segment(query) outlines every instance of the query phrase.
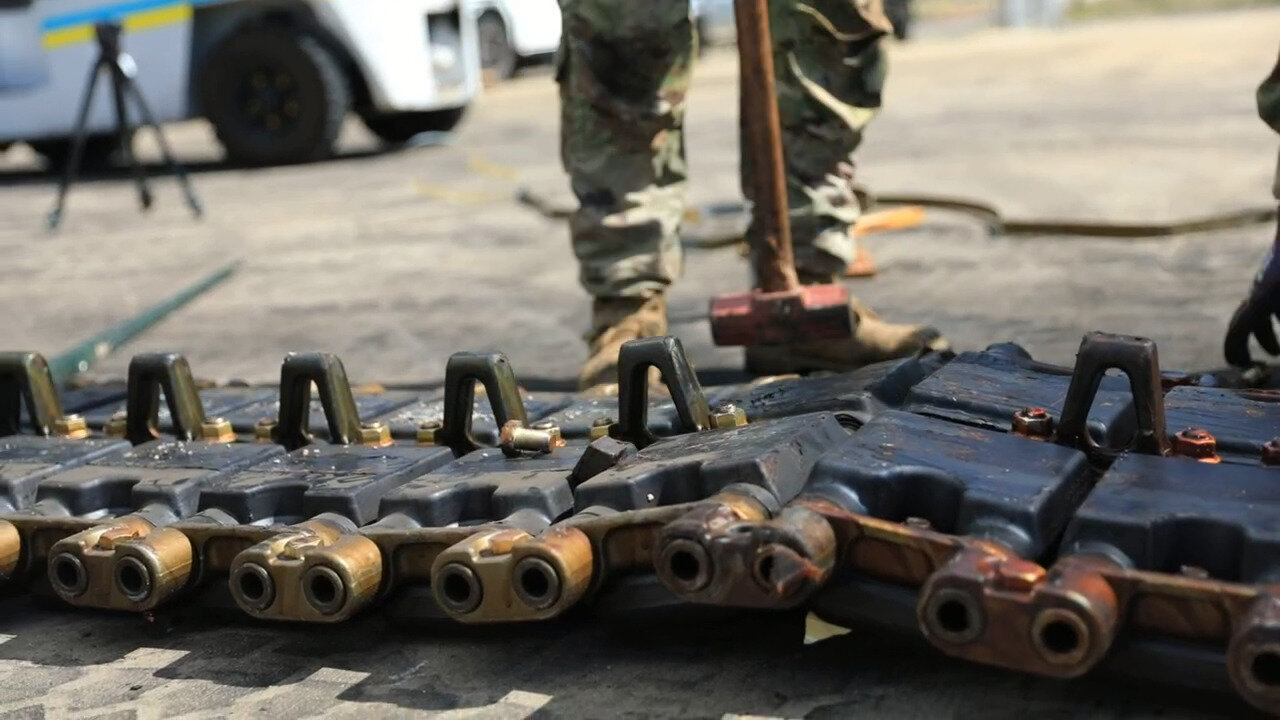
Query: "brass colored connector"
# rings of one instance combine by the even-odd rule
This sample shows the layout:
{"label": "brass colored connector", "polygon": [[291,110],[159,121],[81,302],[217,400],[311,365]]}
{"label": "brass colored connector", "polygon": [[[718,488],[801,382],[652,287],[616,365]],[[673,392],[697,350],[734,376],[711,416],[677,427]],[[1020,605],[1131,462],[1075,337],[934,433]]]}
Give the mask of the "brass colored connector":
{"label": "brass colored connector", "polygon": [[[121,607],[121,592],[116,586],[116,569],[117,553],[122,544],[153,533],[154,525],[149,521],[136,515],[119,518],[71,535],[55,543],[49,551],[48,574],[52,589],[64,600],[76,606],[118,609],[135,609],[135,602],[125,601]],[[145,598],[143,590],[154,585],[154,580],[131,577],[125,579],[139,581],[132,588],[132,594]]]}
{"label": "brass colored connector", "polygon": [[274,431],[277,425],[277,420],[270,418],[260,419],[255,425],[254,432],[255,442],[262,443],[274,443]]}
{"label": "brass colored connector", "polygon": [[501,428],[499,444],[505,455],[517,457],[522,453],[549,453],[566,445],[559,427],[550,422],[539,423],[533,427],[526,427],[518,420],[511,420]]}
{"label": "brass colored connector", "polygon": [[438,440],[439,434],[443,427],[443,423],[439,420],[429,420],[421,423],[418,427],[416,434],[416,441],[419,446],[433,446],[438,444]]}
{"label": "brass colored connector", "polygon": [[72,414],[55,419],[53,424],[52,431],[55,436],[71,439],[84,439],[90,436],[90,432],[86,420],[82,415],[76,414]]}
{"label": "brass colored connector", "polygon": [[7,521],[0,520],[0,582],[4,582],[10,579],[17,569],[21,561],[22,539],[18,528],[13,524]]}
{"label": "brass colored connector", "polygon": [[517,529],[502,529],[477,534],[447,549],[436,558],[432,571],[433,587],[439,605],[457,620],[468,623],[531,621],[555,617],[579,601],[590,584],[592,576],[592,549],[589,537],[574,527],[554,526],[536,537]]}
{"label": "brass colored connector", "polygon": [[604,417],[595,419],[589,431],[589,439],[592,441],[609,436],[612,428],[616,424],[613,418]]}
{"label": "brass colored connector", "polygon": [[230,589],[237,604],[250,615],[262,619],[320,622],[338,622],[348,618],[374,599],[382,578],[382,557],[376,543],[336,522],[318,518],[303,523],[243,551],[231,562]]}
{"label": "brass colored connector", "polygon": [[363,445],[373,447],[386,447],[392,445],[393,441],[389,425],[383,421],[375,421],[361,424],[360,443]]}
{"label": "brass colored connector", "polygon": [[213,418],[205,421],[200,428],[200,437],[202,441],[209,442],[226,444],[235,442],[236,436],[231,423],[224,418]]}
{"label": "brass colored connector", "polygon": [[558,440],[563,440],[561,428],[552,420],[540,420],[529,425],[530,429],[536,431],[550,433]]}
{"label": "brass colored connector", "polygon": [[127,430],[127,413],[121,411],[113,414],[105,425],[103,430],[106,435],[113,438],[125,438]]}
{"label": "brass colored connector", "polygon": [[113,609],[143,611],[158,607],[188,586],[194,567],[194,548],[185,534],[175,528],[160,528],[143,537],[128,540],[117,545],[115,555],[113,594],[108,606]]}
{"label": "brass colored connector", "polygon": [[748,419],[745,410],[733,404],[726,404],[714,409],[710,416],[710,424],[713,429],[725,429],[741,427],[748,425]]}

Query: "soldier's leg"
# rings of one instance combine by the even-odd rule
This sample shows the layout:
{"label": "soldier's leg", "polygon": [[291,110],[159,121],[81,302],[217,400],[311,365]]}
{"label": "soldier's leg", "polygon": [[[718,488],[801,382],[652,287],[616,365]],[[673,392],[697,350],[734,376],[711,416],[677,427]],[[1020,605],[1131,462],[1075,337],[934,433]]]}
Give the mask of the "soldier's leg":
{"label": "soldier's leg", "polygon": [[823,278],[838,277],[853,259],[856,247],[849,231],[862,211],[854,192],[854,151],[860,146],[864,131],[880,107],[887,62],[881,41],[892,29],[878,0],[774,0],[771,4],[771,19],[774,29],[779,111],[784,137],[793,238],[798,268],[803,274]]}
{"label": "soldier's leg", "polygon": [[686,171],[683,130],[685,100],[696,45],[688,0],[561,0],[564,31],[559,70],[562,118],[562,159],[581,207],[570,220],[573,249],[580,263],[580,282],[594,298],[592,327],[587,335],[591,356],[579,380],[588,386],[612,377],[619,346],[628,339],[666,333],[664,291],[682,272],[683,258],[677,232],[683,214]]}
{"label": "soldier's leg", "polygon": [[[861,209],[854,191],[854,152],[861,143],[863,132],[880,107],[887,65],[881,39],[893,29],[884,14],[880,0],[770,0],[779,109],[786,160],[791,224],[797,269],[803,283],[833,283],[856,257],[856,243],[851,233]],[[860,323],[852,340],[814,342],[791,348],[752,348],[747,354],[749,368],[757,372],[788,372],[823,369],[840,370],[915,353],[924,348],[941,349],[947,344],[933,328],[885,323],[872,311],[855,301],[852,308]]]}
{"label": "soldier's leg", "polygon": [[596,297],[648,297],[665,289],[682,271],[682,255],[676,236],[683,209],[686,169],[682,123],[695,44],[688,0],[562,0],[564,35],[559,79],[562,111],[562,158],[581,208],[571,220],[574,251],[581,263],[581,283]]}

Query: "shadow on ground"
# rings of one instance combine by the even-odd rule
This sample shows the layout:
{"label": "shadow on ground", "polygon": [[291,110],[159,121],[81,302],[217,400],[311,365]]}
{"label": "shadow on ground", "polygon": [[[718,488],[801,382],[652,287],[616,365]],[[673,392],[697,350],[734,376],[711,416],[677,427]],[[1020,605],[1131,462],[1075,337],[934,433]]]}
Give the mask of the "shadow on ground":
{"label": "shadow on ground", "polygon": [[[0,187],[9,186],[49,184],[56,185],[62,178],[61,171],[45,168],[19,168],[0,172]],[[130,181],[132,177],[130,169],[124,165],[98,168],[86,168],[77,176],[76,183],[82,183]],[[183,163],[182,167],[191,175],[237,170],[254,169],[247,166],[234,164],[219,160]],[[329,163],[363,160],[388,154],[388,150],[369,150],[347,153],[322,161]],[[161,178],[171,175],[170,169],[164,162],[147,161],[140,164],[149,178]]]}
{"label": "shadow on ground", "polygon": [[[211,613],[167,629],[131,616],[76,614],[33,605],[28,598],[10,598],[0,604],[0,630],[15,636],[0,646],[0,665],[30,664],[56,675],[50,668],[71,669],[76,686],[96,686],[87,675],[103,674],[102,682],[181,693],[185,682],[215,706],[228,707],[236,699],[272,686],[298,703],[383,703],[402,708],[434,711],[489,706],[515,691],[550,696],[537,717],[650,716],[717,717],[730,713],[824,718],[871,712],[883,717],[1198,717],[1238,717],[1247,712],[1233,697],[1144,682],[1102,677],[1068,683],[1027,677],[947,660],[917,639],[864,629],[812,645],[803,645],[804,617],[798,614],[747,615],[715,620],[652,617],[644,621],[578,616],[542,625],[466,627],[369,616],[335,627],[259,624]],[[340,687],[313,679],[334,672],[347,679]],[[0,684],[22,681],[22,673],[10,667]],[[158,667],[147,667],[139,656],[163,655]]]}

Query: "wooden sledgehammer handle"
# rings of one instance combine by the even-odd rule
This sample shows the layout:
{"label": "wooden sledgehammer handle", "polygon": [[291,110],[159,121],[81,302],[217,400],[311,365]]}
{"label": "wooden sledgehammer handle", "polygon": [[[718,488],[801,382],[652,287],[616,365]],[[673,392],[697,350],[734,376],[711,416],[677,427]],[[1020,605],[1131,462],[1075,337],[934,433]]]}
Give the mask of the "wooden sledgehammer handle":
{"label": "wooden sledgehammer handle", "polygon": [[740,61],[740,106],[742,130],[746,135],[743,152],[749,154],[756,230],[755,249],[758,288],[768,293],[792,290],[800,286],[795,269],[789,222],[789,209],[780,118],[776,100],[776,79],[767,0],[734,0]]}

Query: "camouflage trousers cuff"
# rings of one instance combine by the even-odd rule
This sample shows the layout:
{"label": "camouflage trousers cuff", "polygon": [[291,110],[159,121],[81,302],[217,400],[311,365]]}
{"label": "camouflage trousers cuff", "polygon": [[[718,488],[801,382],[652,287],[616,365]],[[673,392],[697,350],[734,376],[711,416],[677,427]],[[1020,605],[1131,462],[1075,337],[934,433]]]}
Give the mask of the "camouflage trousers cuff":
{"label": "camouflage trousers cuff", "polygon": [[[646,299],[661,294],[683,274],[684,263],[683,250],[678,237],[673,235],[654,239],[643,233],[631,233],[637,237],[631,238],[625,233],[584,233],[574,237],[574,245],[580,264],[579,282],[589,294],[600,299],[619,298],[637,298]],[[628,238],[636,241],[628,243]]]}
{"label": "camouflage trousers cuff", "polygon": [[615,281],[604,283],[592,283],[581,277],[581,284],[591,297],[601,300],[628,299],[640,299],[645,300],[665,294],[672,282],[653,279],[649,279],[625,281]]}
{"label": "camouflage trousers cuff", "polygon": [[818,233],[810,240],[806,240],[797,233],[794,251],[797,270],[804,275],[835,279],[842,276],[847,268],[856,258],[857,242],[848,227],[842,224],[824,230]]}

